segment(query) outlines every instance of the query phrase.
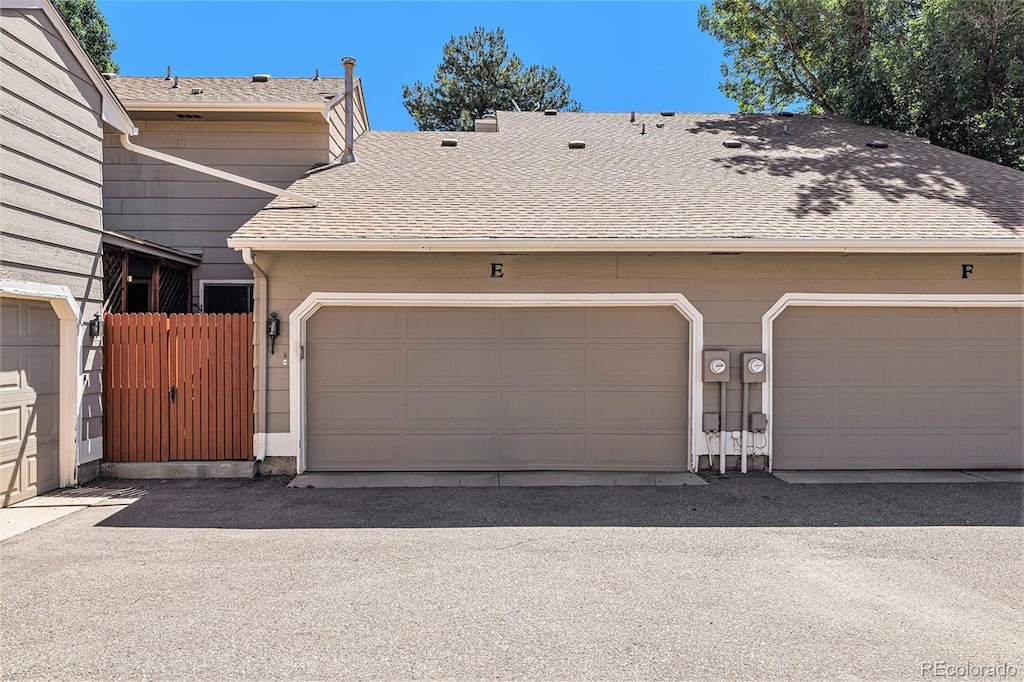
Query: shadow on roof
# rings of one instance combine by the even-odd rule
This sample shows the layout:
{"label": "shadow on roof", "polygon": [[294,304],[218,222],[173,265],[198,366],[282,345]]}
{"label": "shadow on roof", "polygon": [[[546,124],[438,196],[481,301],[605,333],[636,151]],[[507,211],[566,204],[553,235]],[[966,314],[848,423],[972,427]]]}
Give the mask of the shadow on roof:
{"label": "shadow on roof", "polygon": [[[839,119],[808,116],[781,117],[737,115],[729,119],[717,118],[698,122],[687,130],[693,134],[708,133],[742,140],[743,146],[735,155],[712,158],[713,162],[742,175],[763,173],[773,177],[801,178],[795,204],[787,209],[795,216],[828,215],[853,202],[856,194],[866,192],[876,194],[894,205],[902,200],[916,197],[981,211],[1011,236],[1024,233],[1024,212],[1020,206],[1020,198],[1024,193],[1024,173],[931,145],[920,139]],[[876,139],[889,143],[889,148],[877,149],[867,146],[867,142]],[[789,126],[789,135],[783,134],[784,126]]]}

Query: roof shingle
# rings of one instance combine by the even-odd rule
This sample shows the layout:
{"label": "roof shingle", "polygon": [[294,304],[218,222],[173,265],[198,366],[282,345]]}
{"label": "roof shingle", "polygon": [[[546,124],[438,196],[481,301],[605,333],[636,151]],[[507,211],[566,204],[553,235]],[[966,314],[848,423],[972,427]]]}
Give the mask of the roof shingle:
{"label": "roof shingle", "polygon": [[[1024,235],[1024,173],[930,145],[921,139],[857,124],[837,117],[687,114],[683,115],[623,114],[500,112],[498,133],[367,132],[356,141],[357,163],[315,170],[289,188],[320,200],[318,208],[296,207],[278,198],[236,232],[231,239],[253,245],[261,240],[338,241],[431,239],[801,239],[1013,239]],[[458,138],[458,147],[441,147],[442,138]],[[569,149],[569,140],[584,140],[586,149]],[[866,145],[872,139],[888,143],[883,150]],[[726,139],[741,141],[739,149],[723,146]]]}
{"label": "roof shingle", "polygon": [[[265,82],[253,82],[251,78],[205,77],[178,77],[178,88],[173,88],[174,80],[168,80],[163,77],[149,77],[115,76],[108,81],[116,95],[130,108],[132,100],[163,102],[178,104],[211,103],[322,103],[344,91],[344,78],[323,78],[317,81],[310,78],[271,78]],[[190,94],[193,88],[201,88],[202,94],[197,95]]]}

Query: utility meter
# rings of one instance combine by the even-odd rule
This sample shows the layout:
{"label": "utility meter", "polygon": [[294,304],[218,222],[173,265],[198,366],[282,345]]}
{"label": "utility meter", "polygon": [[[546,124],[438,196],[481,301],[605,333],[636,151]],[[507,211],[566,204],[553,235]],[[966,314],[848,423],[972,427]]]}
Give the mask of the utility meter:
{"label": "utility meter", "polygon": [[743,353],[742,358],[743,383],[764,383],[766,378],[766,355],[763,353]]}
{"label": "utility meter", "polygon": [[708,382],[720,382],[724,383],[730,381],[729,351],[721,350],[705,350],[703,354],[703,364],[704,368],[703,375],[703,381]]}

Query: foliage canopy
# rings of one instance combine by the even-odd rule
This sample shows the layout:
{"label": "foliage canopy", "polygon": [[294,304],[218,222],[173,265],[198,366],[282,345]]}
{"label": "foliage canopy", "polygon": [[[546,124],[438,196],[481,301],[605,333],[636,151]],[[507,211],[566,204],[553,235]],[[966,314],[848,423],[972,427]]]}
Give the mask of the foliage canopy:
{"label": "foliage canopy", "polygon": [[719,89],[738,103],[741,112],[768,111],[794,106],[810,111],[840,114],[866,124],[881,126],[925,137],[937,145],[1024,170],[1024,0],[714,0],[698,9],[699,28],[723,42],[727,61],[722,65],[723,81]]}
{"label": "foliage canopy", "polygon": [[452,37],[443,48],[443,58],[430,85],[417,80],[412,86],[404,85],[402,89],[404,104],[420,130],[472,130],[475,119],[482,117],[487,110],[538,109],[580,110],[579,103],[569,97],[570,87],[554,67],[525,66],[517,55],[509,51],[502,28],[490,31],[478,26],[470,34]]}
{"label": "foliage canopy", "polygon": [[119,73],[119,67],[112,59],[112,54],[118,45],[111,37],[109,27],[95,0],[54,0],[55,7],[87,53],[95,66],[101,73],[106,72]]}

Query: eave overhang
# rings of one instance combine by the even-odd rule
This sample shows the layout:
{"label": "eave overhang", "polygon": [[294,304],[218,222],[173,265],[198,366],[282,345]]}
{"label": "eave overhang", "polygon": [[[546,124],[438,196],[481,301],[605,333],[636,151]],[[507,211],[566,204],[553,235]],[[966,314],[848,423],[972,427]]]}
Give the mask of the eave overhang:
{"label": "eave overhang", "polygon": [[1024,253],[1024,238],[962,239],[720,239],[512,239],[486,238],[462,239],[348,239],[256,238],[232,237],[227,240],[228,247],[238,250],[247,248],[260,251],[372,252],[611,252],[748,253],[980,253],[1002,254]]}

